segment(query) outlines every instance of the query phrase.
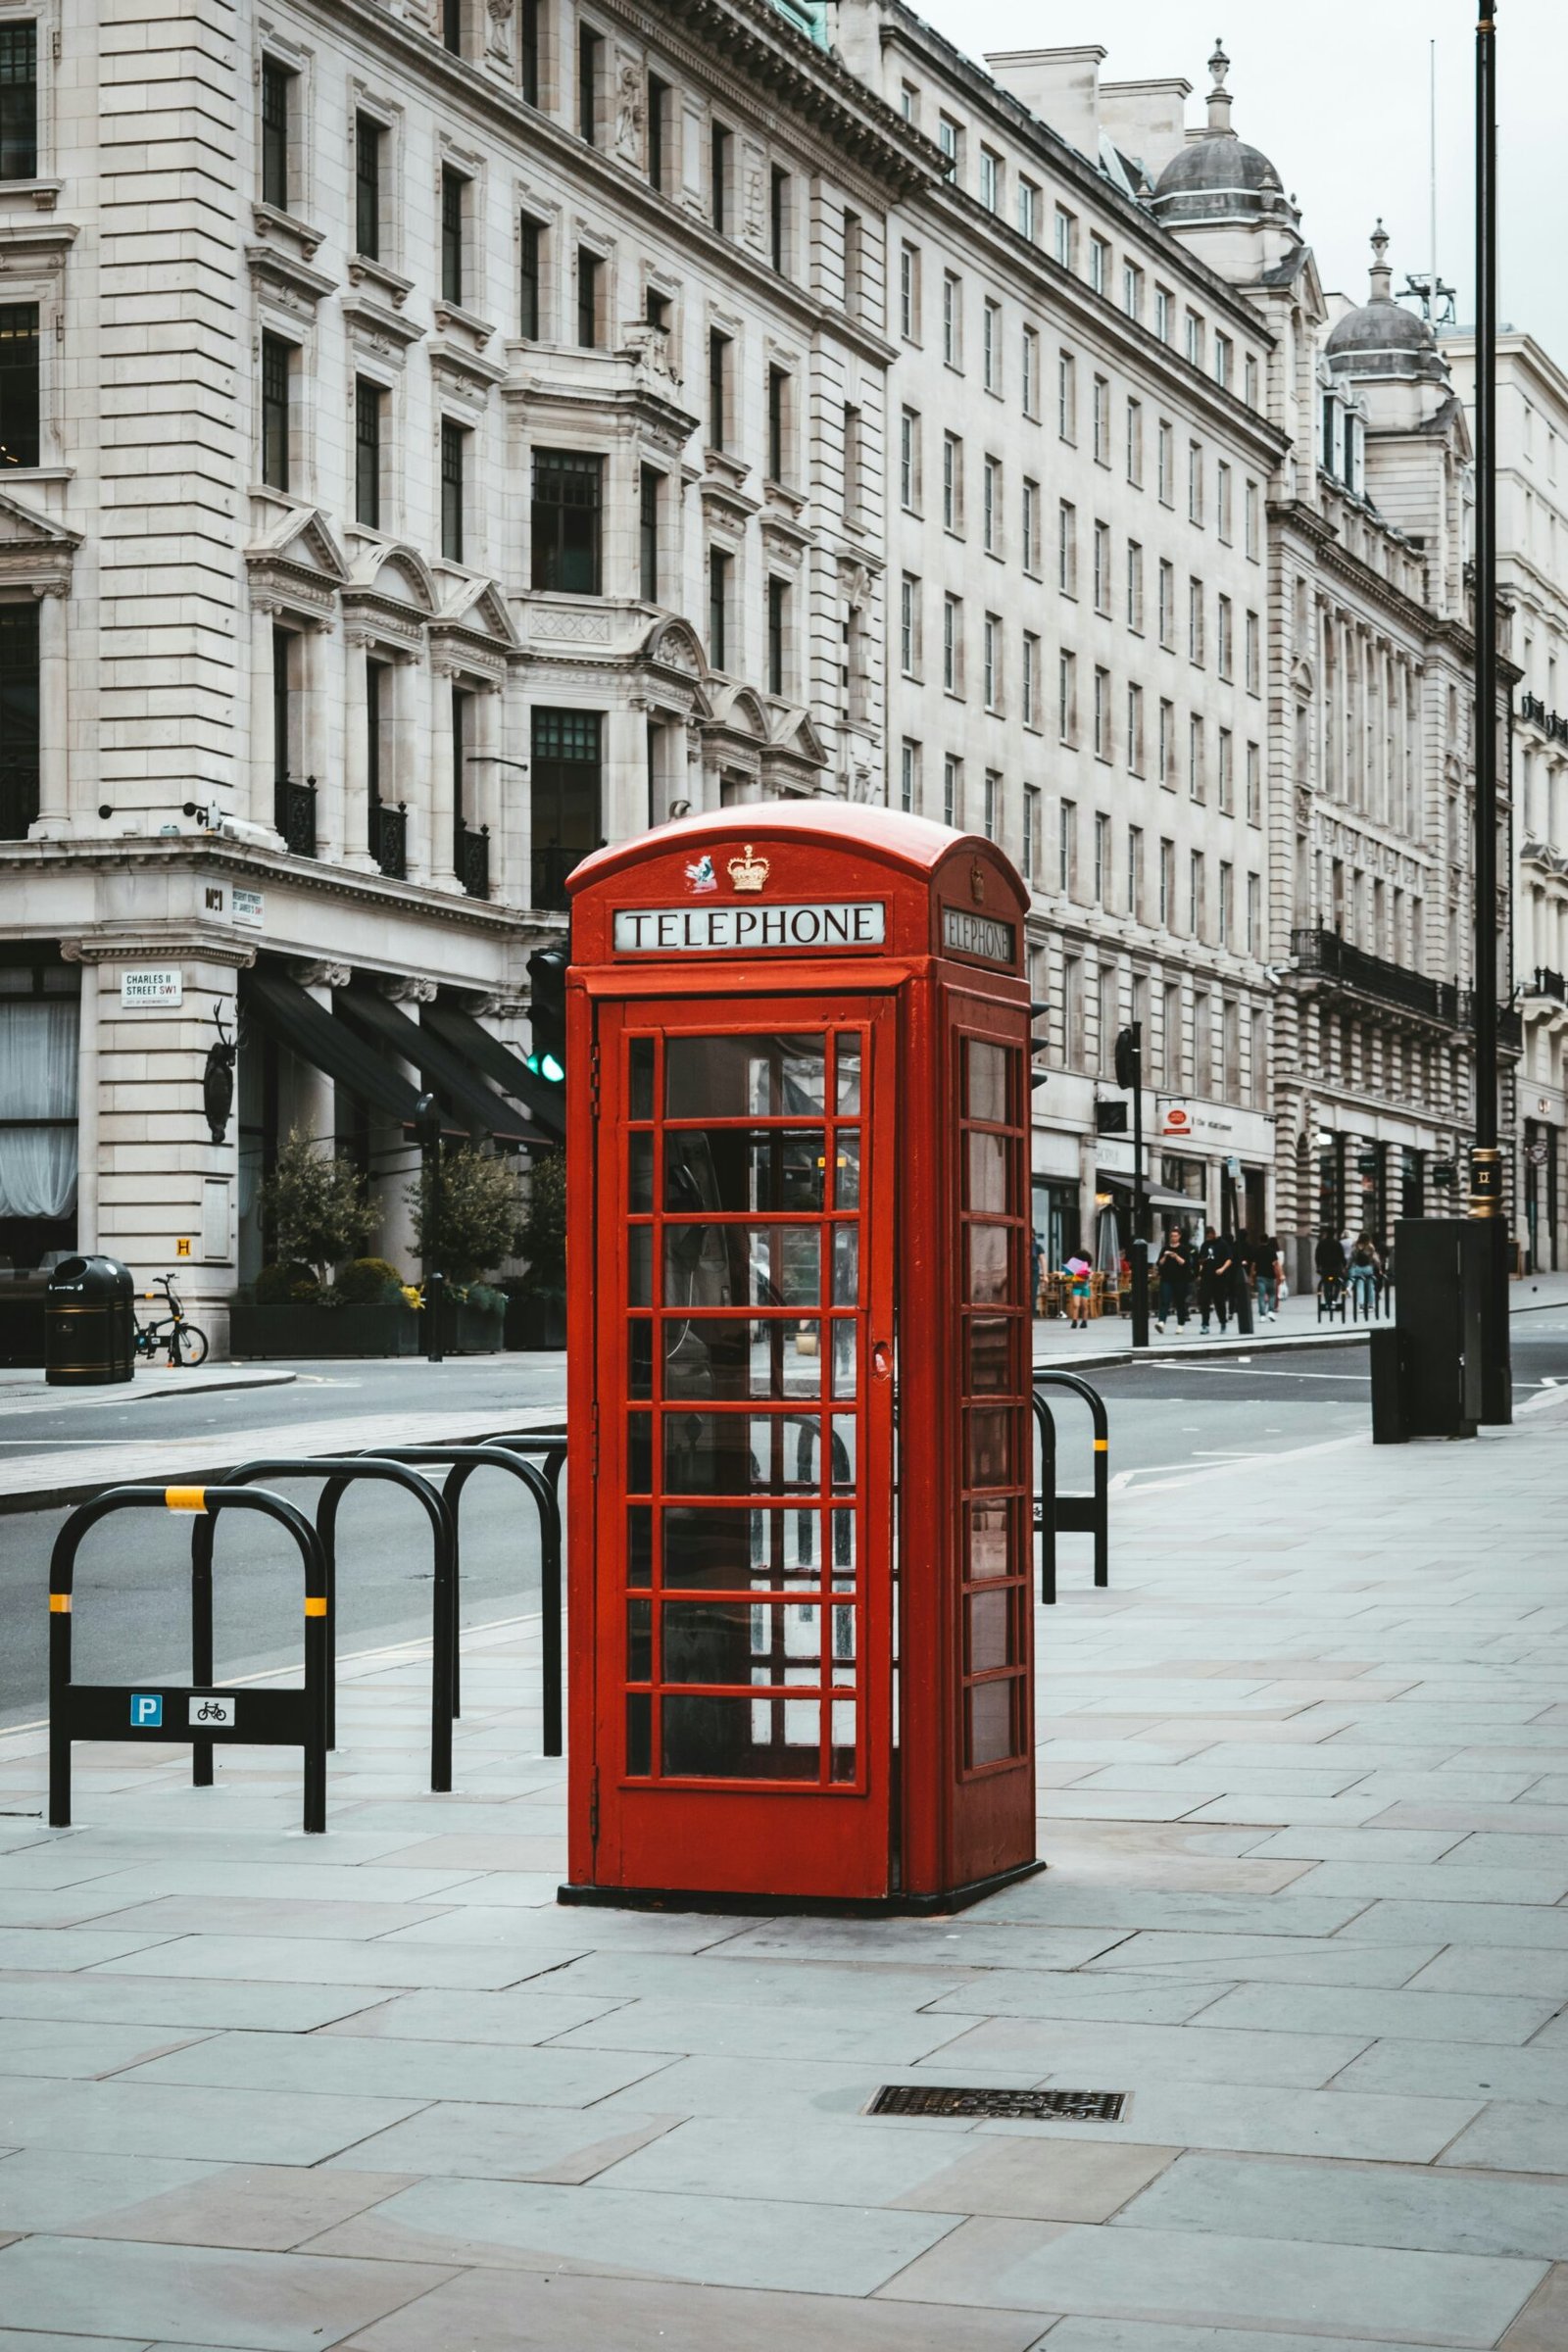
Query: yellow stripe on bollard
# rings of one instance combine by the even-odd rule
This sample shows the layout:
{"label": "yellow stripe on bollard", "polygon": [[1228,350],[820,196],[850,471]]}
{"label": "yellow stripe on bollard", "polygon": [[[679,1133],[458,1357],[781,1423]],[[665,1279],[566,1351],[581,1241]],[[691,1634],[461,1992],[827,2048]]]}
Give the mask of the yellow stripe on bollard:
{"label": "yellow stripe on bollard", "polygon": [[202,1512],[206,1511],[205,1491],[204,1487],[185,1487],[172,1486],[165,1489],[166,1507],[173,1511]]}
{"label": "yellow stripe on bollard", "polygon": [[1104,1452],[1108,1450],[1108,1439],[1098,1438],[1093,1441],[1094,1451],[1099,1452]]}
{"label": "yellow stripe on bollard", "polygon": [[72,1613],[72,1595],[68,1593],[51,1593],[49,1597],[50,1613]]}
{"label": "yellow stripe on bollard", "polygon": [[326,1598],[307,1595],[304,1604],[304,1612],[307,1617],[325,1617],[327,1613],[327,1603]]}

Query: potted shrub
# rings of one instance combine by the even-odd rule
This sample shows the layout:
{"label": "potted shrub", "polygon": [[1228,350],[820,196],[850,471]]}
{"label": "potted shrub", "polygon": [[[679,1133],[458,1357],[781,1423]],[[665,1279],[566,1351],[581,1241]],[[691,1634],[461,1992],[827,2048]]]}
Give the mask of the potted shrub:
{"label": "potted shrub", "polygon": [[466,1145],[443,1155],[439,1175],[439,1213],[435,1208],[436,1178],[425,1169],[408,1195],[414,1213],[416,1245],[426,1266],[439,1268],[446,1280],[447,1296],[441,1347],[455,1352],[491,1352],[505,1346],[505,1295],[483,1282],[482,1275],[517,1250],[523,1210],[520,1180],[508,1161],[474,1145]]}
{"label": "potted shrub", "polygon": [[[236,1298],[231,1312],[230,1345],[235,1355],[412,1354],[418,1329],[402,1292],[397,1269],[386,1261],[358,1255],[380,1222],[380,1206],[368,1198],[364,1176],[346,1159],[318,1148],[311,1140],[291,1130],[262,1194],[264,1219],[276,1238],[277,1261],[262,1269],[250,1298]],[[351,1260],[334,1283],[330,1271],[346,1257]]]}
{"label": "potted shrub", "polygon": [[505,1284],[508,1298],[506,1342],[510,1348],[542,1350],[563,1348],[565,1344],[565,1251],[566,1197],[564,1154],[555,1151],[534,1157],[518,1248],[528,1262],[525,1274]]}

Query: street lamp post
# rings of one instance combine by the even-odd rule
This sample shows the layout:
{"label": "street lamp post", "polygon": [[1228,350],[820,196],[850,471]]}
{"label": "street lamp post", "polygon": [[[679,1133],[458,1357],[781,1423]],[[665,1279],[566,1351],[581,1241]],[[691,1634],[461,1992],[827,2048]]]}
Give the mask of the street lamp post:
{"label": "street lamp post", "polygon": [[1131,1341],[1134,1348],[1149,1348],[1148,1212],[1143,1123],[1142,1023],[1135,1020],[1119,1033],[1115,1049],[1115,1072],[1118,1085],[1131,1092],[1133,1116],[1133,1178],[1132,1232],[1129,1253],[1131,1269]]}
{"label": "street lamp post", "polygon": [[1483,0],[1476,48],[1476,393],[1475,706],[1474,1040],[1475,1142],[1471,1152],[1469,1213],[1480,1225],[1479,1335],[1481,1361],[1477,1419],[1490,1425],[1511,1421],[1505,1213],[1498,1131],[1497,729],[1495,452],[1496,227],[1495,9]]}
{"label": "street lamp post", "polygon": [[442,1220],[442,1152],[440,1107],[433,1094],[423,1093],[416,1102],[414,1122],[421,1151],[424,1215],[423,1289],[427,1362],[434,1364],[443,1361],[441,1331],[445,1277],[439,1266]]}

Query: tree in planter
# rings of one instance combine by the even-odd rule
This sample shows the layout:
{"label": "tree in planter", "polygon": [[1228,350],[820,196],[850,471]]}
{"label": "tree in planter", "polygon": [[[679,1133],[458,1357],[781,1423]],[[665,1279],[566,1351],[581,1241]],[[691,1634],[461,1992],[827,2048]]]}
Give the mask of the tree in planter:
{"label": "tree in planter", "polygon": [[279,1261],[303,1261],[315,1269],[318,1288],[324,1286],[335,1264],[359,1254],[381,1222],[381,1205],[368,1198],[364,1176],[347,1159],[318,1148],[311,1139],[292,1129],[278,1153],[273,1174],[264,1184],[261,1197],[264,1219],[274,1233]]}
{"label": "tree in planter", "polygon": [[526,1271],[516,1287],[520,1296],[543,1300],[564,1300],[565,1291],[566,1186],[564,1152],[554,1151],[535,1156],[530,1169],[528,1195],[518,1246],[527,1262]]}
{"label": "tree in planter", "polygon": [[426,1170],[407,1194],[414,1215],[416,1248],[424,1261],[458,1284],[470,1283],[517,1250],[524,1211],[519,1177],[505,1160],[469,1144],[443,1156],[439,1177],[440,1214],[437,1223],[432,1196],[437,1180]]}

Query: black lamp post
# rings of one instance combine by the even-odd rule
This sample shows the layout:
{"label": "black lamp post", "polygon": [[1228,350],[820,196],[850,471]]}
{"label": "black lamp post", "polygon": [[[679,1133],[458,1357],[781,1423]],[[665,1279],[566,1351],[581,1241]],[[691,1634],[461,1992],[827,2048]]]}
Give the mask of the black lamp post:
{"label": "black lamp post", "polygon": [[1131,1092],[1133,1114],[1133,1173],[1132,1231],[1129,1252],[1131,1272],[1131,1343],[1134,1348],[1149,1348],[1149,1245],[1143,1116],[1142,1023],[1136,1020],[1120,1031],[1115,1044],[1114,1062],[1117,1085]]}
{"label": "black lamp post", "polygon": [[420,1146],[424,1214],[423,1290],[427,1360],[432,1364],[442,1362],[442,1309],[444,1301],[445,1277],[438,1264],[443,1221],[441,1113],[436,1098],[429,1092],[419,1095],[415,1110],[415,1128]]}

